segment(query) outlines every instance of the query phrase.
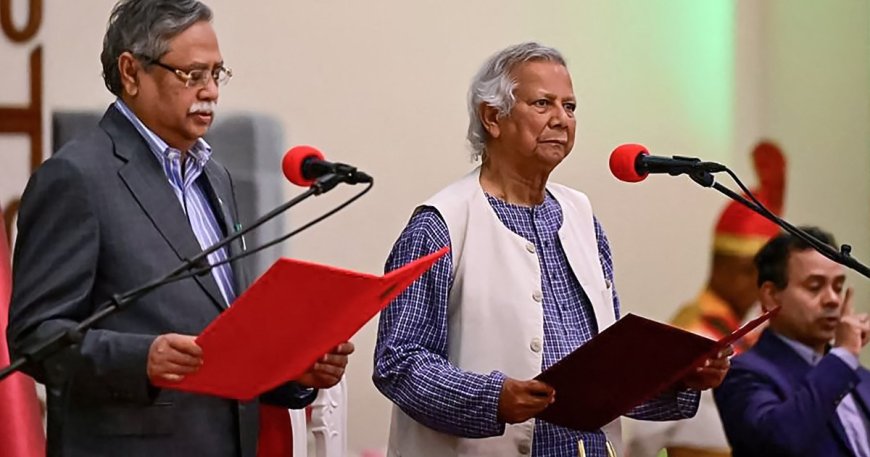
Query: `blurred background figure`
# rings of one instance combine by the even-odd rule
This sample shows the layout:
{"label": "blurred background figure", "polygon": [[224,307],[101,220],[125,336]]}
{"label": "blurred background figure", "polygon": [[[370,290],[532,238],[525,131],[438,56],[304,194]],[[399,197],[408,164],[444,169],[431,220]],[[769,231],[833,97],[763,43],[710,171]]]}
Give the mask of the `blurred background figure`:
{"label": "blurred background figure", "polygon": [[[743,321],[755,314],[758,298],[757,273],[753,260],[760,248],[771,238],[779,233],[779,227],[737,202],[732,202],[723,209],[715,228],[710,275],[704,289],[696,298],[679,309],[671,323],[677,326],[713,339],[720,339],[737,329]],[[634,427],[635,432],[629,446],[631,457],[644,457],[657,456],[662,449],[667,449],[667,457],[726,457],[731,455],[711,391],[702,392],[698,413],[692,419],[663,422],[638,422]],[[786,162],[780,148],[772,142],[762,141],[753,149],[752,158],[759,184],[752,192],[769,210],[778,215],[782,213],[784,198]],[[757,329],[733,345],[737,354],[746,351],[758,337]]]}

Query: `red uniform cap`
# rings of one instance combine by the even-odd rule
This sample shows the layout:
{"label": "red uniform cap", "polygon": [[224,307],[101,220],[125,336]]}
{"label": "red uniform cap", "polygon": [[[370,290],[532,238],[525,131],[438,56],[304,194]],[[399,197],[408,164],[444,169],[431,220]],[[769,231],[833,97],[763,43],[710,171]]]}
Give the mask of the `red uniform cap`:
{"label": "red uniform cap", "polygon": [[[777,225],[737,202],[731,202],[722,212],[716,225],[714,237],[714,251],[722,254],[746,256],[754,256],[767,241],[778,234],[780,230]],[[784,201],[786,161],[781,149],[774,143],[767,141],[761,141],[752,152],[753,163],[759,184],[757,188],[752,190],[753,195],[773,213],[777,215],[782,215]]]}

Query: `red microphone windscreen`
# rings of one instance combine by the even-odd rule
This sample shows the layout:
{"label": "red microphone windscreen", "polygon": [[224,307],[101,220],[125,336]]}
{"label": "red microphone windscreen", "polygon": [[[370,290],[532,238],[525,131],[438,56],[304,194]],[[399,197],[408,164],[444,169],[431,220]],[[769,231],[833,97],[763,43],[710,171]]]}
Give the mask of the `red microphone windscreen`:
{"label": "red microphone windscreen", "polygon": [[317,179],[306,179],[303,174],[302,169],[302,165],[305,160],[309,158],[314,158],[320,160],[324,160],[324,155],[316,148],[309,146],[297,146],[290,149],[284,156],[282,162],[282,169],[285,176],[291,183],[304,187],[308,187],[314,184]]}
{"label": "red microphone windscreen", "polygon": [[635,166],[638,156],[643,155],[650,155],[645,147],[639,144],[623,144],[614,149],[609,160],[609,166],[612,173],[617,179],[627,182],[638,182],[643,180],[647,177],[648,173],[639,174]]}

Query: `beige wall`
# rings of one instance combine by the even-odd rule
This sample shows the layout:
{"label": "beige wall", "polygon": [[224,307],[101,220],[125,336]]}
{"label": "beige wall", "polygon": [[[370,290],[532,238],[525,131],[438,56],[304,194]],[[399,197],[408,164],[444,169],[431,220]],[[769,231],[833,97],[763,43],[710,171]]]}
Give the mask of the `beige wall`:
{"label": "beige wall", "polygon": [[[290,243],[286,251],[292,256],[377,273],[414,205],[467,170],[465,94],[470,78],[483,59],[500,46],[535,38],[562,49],[568,58],[580,104],[578,142],[571,157],[556,172],[555,179],[588,192],[614,246],[619,287],[626,310],[663,320],[701,288],[706,275],[711,227],[724,198],[685,179],[656,176],[636,186],[616,182],[606,169],[611,148],[623,142],[642,142],[656,155],[694,155],[731,164],[748,183],[754,183],[744,155],[759,134],[781,141],[790,159],[787,215],[795,222],[819,222],[854,244],[856,256],[870,263],[870,141],[868,137],[870,14],[866,1],[842,0],[821,3],[810,0],[746,1],[696,0],[432,1],[264,1],[211,0],[224,57],[237,75],[221,93],[221,110],[253,110],[277,115],[285,127],[289,144],[316,144],[333,159],[358,165],[376,177],[376,188],[360,202]],[[46,16],[39,36],[24,48],[0,39],[0,105],[24,101],[27,87],[22,75],[29,49],[38,42],[44,47],[46,112],[61,109],[102,109],[112,100],[101,82],[98,56],[105,24],[113,0],[46,1]],[[350,445],[352,452],[385,444],[390,406],[370,384],[375,320],[354,337],[359,349],[347,373],[350,385]],[[0,202],[19,192],[26,179],[26,140],[0,136]],[[350,193],[343,188],[292,214],[293,222],[306,220]],[[870,289],[856,277],[860,307],[867,309]]]}
{"label": "beige wall", "polygon": [[[840,243],[848,242],[854,247],[853,255],[866,264],[870,261],[870,104],[870,1],[844,0],[823,3],[804,0],[797,9],[787,0],[765,2],[765,60],[768,67],[761,81],[768,101],[761,113],[765,133],[782,140],[783,145],[791,154],[790,189],[787,202],[788,219],[797,224],[814,224],[826,227],[836,235]],[[870,281],[851,273],[850,282],[857,289],[856,302],[866,311],[870,305]],[[870,359],[865,351],[865,363]]]}

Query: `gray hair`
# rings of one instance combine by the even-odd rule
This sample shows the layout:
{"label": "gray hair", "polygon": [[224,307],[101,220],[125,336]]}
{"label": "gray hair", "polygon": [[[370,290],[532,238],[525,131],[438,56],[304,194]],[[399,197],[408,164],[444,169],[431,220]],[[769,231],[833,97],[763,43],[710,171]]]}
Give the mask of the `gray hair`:
{"label": "gray hair", "polygon": [[212,12],[209,7],[196,0],[120,0],[114,7],[109,20],[103,43],[101,58],[104,82],[109,91],[120,97],[123,90],[118,63],[118,59],[123,52],[129,52],[138,58],[159,59],[169,50],[169,41],[197,22],[212,20]]}
{"label": "gray hair", "polygon": [[482,122],[478,112],[480,105],[484,103],[497,109],[499,117],[507,116],[515,104],[514,90],[517,82],[511,77],[511,72],[520,64],[531,61],[552,61],[567,67],[566,61],[558,50],[533,42],[526,42],[503,49],[491,56],[483,65],[473,79],[468,94],[468,101],[469,123],[467,137],[472,149],[471,157],[472,161],[478,160],[485,152],[485,143],[489,139],[489,135]]}

